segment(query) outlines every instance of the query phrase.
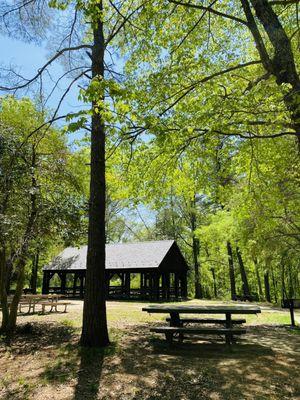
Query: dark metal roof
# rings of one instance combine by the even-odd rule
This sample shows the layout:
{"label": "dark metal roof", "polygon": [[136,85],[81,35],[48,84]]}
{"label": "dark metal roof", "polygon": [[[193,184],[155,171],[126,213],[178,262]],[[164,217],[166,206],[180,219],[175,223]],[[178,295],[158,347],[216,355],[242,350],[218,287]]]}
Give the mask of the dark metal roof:
{"label": "dark metal roof", "polygon": [[[173,240],[164,240],[160,241],[154,241],[134,243],[106,244],[106,269],[141,269],[158,268],[172,246],[176,242]],[[43,270],[82,270],[86,269],[87,246],[83,246],[79,248],[69,247],[65,249],[48,265],[43,268]]]}

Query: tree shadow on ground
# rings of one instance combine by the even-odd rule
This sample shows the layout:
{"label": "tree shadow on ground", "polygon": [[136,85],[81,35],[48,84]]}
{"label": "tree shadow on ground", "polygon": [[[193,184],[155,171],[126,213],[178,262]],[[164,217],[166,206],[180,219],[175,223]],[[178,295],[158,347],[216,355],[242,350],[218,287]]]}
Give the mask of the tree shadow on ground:
{"label": "tree shadow on ground", "polygon": [[77,376],[77,382],[73,399],[76,400],[83,400],[87,399],[92,400],[97,399],[100,388],[102,369],[105,353],[105,349],[88,349],[82,348],[80,358],[80,365]]}
{"label": "tree shadow on ground", "polygon": [[[121,392],[125,392],[123,399],[137,400],[222,399],[270,399],[288,399],[299,394],[298,380],[300,356],[299,351],[299,338],[293,338],[283,329],[274,329],[270,326],[252,330],[246,338],[239,341],[239,343],[229,348],[225,346],[224,341],[219,342],[208,337],[203,342],[197,338],[188,340],[182,344],[168,345],[163,338],[154,337],[149,334],[149,326],[131,327],[126,331],[126,342],[121,346],[120,357],[118,362],[110,366],[110,375],[118,378]],[[125,378],[129,376],[136,392],[131,393],[127,386]],[[114,399],[115,397],[104,397],[102,399]]]}
{"label": "tree shadow on ground", "polygon": [[15,333],[12,337],[2,337],[1,339],[0,345],[4,346],[6,350],[10,351],[13,355],[14,353],[24,355],[34,353],[42,349],[46,349],[50,346],[54,347],[66,343],[70,343],[75,336],[75,329],[67,325],[47,322],[48,323],[27,323],[19,325]]}
{"label": "tree shadow on ground", "polygon": [[[120,329],[111,329],[111,338],[118,341],[118,347],[112,345],[104,350],[85,349],[78,346],[79,336],[74,328],[61,324],[40,324],[25,328],[17,333],[10,345],[9,351],[24,365],[21,373],[28,383],[31,378],[37,386],[28,390],[28,397],[24,397],[25,389],[20,387],[20,397],[12,397],[13,385],[18,379],[16,370],[16,378],[8,388],[6,399],[45,399],[45,394],[54,393],[56,399],[81,400],[200,400],[230,400],[253,399],[266,400],[271,398],[275,400],[296,399],[300,394],[298,379],[300,362],[299,335],[290,333],[287,329],[270,326],[251,327],[248,334],[235,345],[229,348],[225,345],[223,337],[220,341],[208,336],[203,341],[198,338],[188,339],[182,344],[169,345],[162,336],[149,333],[149,324],[132,324]],[[29,360],[37,365],[30,364],[37,372],[32,379],[25,363]],[[0,352],[4,349],[0,345]]]}

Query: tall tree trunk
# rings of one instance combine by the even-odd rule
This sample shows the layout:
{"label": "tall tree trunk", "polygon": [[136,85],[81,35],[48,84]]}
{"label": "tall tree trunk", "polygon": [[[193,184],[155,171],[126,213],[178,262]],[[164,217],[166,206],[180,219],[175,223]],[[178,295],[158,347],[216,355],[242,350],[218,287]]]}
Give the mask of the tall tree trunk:
{"label": "tall tree trunk", "polygon": [[248,0],[241,0],[242,6],[247,19],[248,25],[253,37],[264,67],[267,72],[275,77],[278,85],[285,84],[291,84],[291,89],[284,99],[285,104],[290,114],[291,118],[298,142],[298,146],[300,146],[300,80],[297,72],[293,53],[290,39],[284,29],[277,14],[273,10],[272,6],[268,0],[249,0],[254,9],[257,17],[264,29],[274,49],[274,56],[271,57],[268,53],[262,36],[259,30],[251,10],[250,5]]}
{"label": "tall tree trunk", "polygon": [[244,296],[250,296],[250,291],[247,276],[246,270],[244,264],[241,253],[239,247],[236,247],[236,252],[239,265],[240,269],[241,276],[243,285],[243,292]]}
{"label": "tall tree trunk", "polygon": [[6,280],[6,261],[5,246],[3,246],[3,247],[0,251],[0,297],[2,316],[2,320],[1,327],[0,331],[5,331],[7,327],[9,318],[9,309],[7,301]]}
{"label": "tall tree trunk", "polygon": [[195,298],[200,299],[203,297],[203,294],[201,282],[201,272],[199,262],[200,244],[199,239],[195,236],[195,232],[197,227],[196,220],[196,215],[195,206],[196,208],[195,196],[194,199],[192,203],[192,209],[190,217],[191,221],[192,239],[192,245],[193,259],[195,275]]}
{"label": "tall tree trunk", "polygon": [[231,298],[232,300],[236,300],[236,291],[235,276],[234,269],[233,256],[232,247],[230,241],[227,241],[227,250],[228,256],[229,274],[230,280],[231,294]]}
{"label": "tall tree trunk", "polygon": [[195,298],[200,299],[203,297],[203,296],[200,273],[200,268],[198,260],[199,252],[199,240],[193,236],[192,245],[193,252],[193,256],[195,275]]}
{"label": "tall tree trunk", "polygon": [[278,300],[277,295],[277,283],[275,279],[274,270],[274,269],[272,266],[271,268],[272,282],[273,284],[274,298],[276,304]]}
{"label": "tall tree trunk", "polygon": [[217,288],[216,281],[215,270],[216,269],[212,268],[211,269],[213,280],[214,296],[216,299],[217,297]]}
{"label": "tall tree trunk", "polygon": [[[87,260],[85,293],[83,315],[83,324],[80,344],[89,347],[103,347],[109,344],[107,325],[105,294],[105,181],[105,128],[103,119],[101,115],[103,107],[104,97],[104,92],[100,97],[99,102],[94,100],[92,106],[93,107],[91,137],[91,157],[90,190],[89,219]],[[103,7],[102,0],[95,5],[98,9],[98,17],[96,21],[93,21],[93,39],[94,41],[92,51],[92,76],[94,80],[102,81],[104,76],[104,58],[105,46],[102,17]]]}
{"label": "tall tree trunk", "polygon": [[30,287],[32,291],[33,294],[36,294],[37,290],[37,277],[38,273],[39,257],[39,252],[37,249],[36,253],[33,258],[32,265],[31,276],[30,283]]}
{"label": "tall tree trunk", "polygon": [[13,273],[13,265],[10,258],[8,256],[8,259],[6,267],[6,290],[7,294],[9,294],[14,274]]}
{"label": "tall tree trunk", "polygon": [[16,327],[17,315],[18,307],[23,291],[25,276],[26,253],[24,252],[23,257],[22,255],[21,259],[16,268],[17,272],[17,283],[15,292],[11,303],[10,306],[9,318],[6,330],[7,335],[8,334],[12,334],[14,331]]}
{"label": "tall tree trunk", "polygon": [[30,212],[24,234],[21,247],[17,253],[13,255],[11,260],[7,262],[12,264],[16,261],[17,283],[15,292],[11,303],[9,307],[9,312],[7,324],[3,328],[6,334],[12,334],[16,327],[17,315],[18,307],[21,297],[24,285],[25,269],[26,262],[28,255],[29,247],[33,234],[37,216],[38,211],[37,208],[37,181],[35,176],[36,160],[36,153],[35,148],[33,145],[32,148],[31,179],[32,184],[31,188],[32,190],[30,196]]}
{"label": "tall tree trunk", "polygon": [[264,274],[264,279],[265,291],[265,295],[267,302],[271,302],[270,286],[269,281],[269,273],[267,270]]}
{"label": "tall tree trunk", "polygon": [[294,289],[293,280],[293,276],[290,264],[288,267],[289,286],[289,298],[293,298],[294,296]]}
{"label": "tall tree trunk", "polygon": [[258,261],[256,257],[254,259],[255,271],[257,280],[259,296],[261,300],[263,296],[263,294],[261,280],[259,272],[258,263]]}
{"label": "tall tree trunk", "polygon": [[282,295],[282,299],[287,299],[288,297],[286,288],[285,283],[285,268],[284,259],[282,256],[281,265],[281,279]]}

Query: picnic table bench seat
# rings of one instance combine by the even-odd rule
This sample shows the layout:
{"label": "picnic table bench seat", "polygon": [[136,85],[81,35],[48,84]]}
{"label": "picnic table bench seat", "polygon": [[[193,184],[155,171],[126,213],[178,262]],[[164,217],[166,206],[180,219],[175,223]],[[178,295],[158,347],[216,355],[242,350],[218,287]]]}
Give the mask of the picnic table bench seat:
{"label": "picnic table bench seat", "polygon": [[[226,320],[225,319],[205,318],[180,318],[180,323],[181,321],[182,325],[191,323],[210,324],[226,324]],[[233,319],[232,318],[231,323],[235,325],[240,325],[244,323],[246,323],[246,319]],[[167,319],[166,317],[166,322],[171,322],[171,318],[169,316]]]}
{"label": "picnic table bench seat", "polygon": [[164,326],[160,327],[149,328],[151,332],[152,332],[165,334],[167,341],[172,345],[174,334],[179,334],[179,339],[182,343],[183,339],[183,335],[200,335],[198,334],[224,335],[226,339],[226,343],[229,344],[235,342],[233,335],[240,335],[246,333],[246,329],[236,328],[219,328],[195,327],[197,328],[189,327],[171,327]]}
{"label": "picnic table bench seat", "polygon": [[50,312],[52,312],[53,308],[57,313],[58,311],[57,309],[59,305],[64,306],[64,311],[62,312],[66,313],[67,311],[67,306],[71,304],[70,302],[59,301],[59,302],[44,301],[39,303],[42,307],[42,314],[46,313],[45,312],[46,307],[49,306],[50,308]]}

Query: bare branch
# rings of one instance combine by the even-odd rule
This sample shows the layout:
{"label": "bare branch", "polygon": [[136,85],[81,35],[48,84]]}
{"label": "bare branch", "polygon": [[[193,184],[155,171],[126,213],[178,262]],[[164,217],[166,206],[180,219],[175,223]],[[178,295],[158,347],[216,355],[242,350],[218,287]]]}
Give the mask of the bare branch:
{"label": "bare branch", "polygon": [[65,48],[57,52],[53,57],[48,60],[46,64],[43,65],[38,71],[38,72],[33,78],[26,80],[26,82],[22,84],[11,87],[6,87],[0,86],[0,90],[7,91],[14,91],[22,89],[26,87],[32,83],[43,74],[44,71],[57,59],[65,53],[69,51],[73,51],[82,49],[87,48],[91,48],[91,45],[84,44],[76,46]]}

